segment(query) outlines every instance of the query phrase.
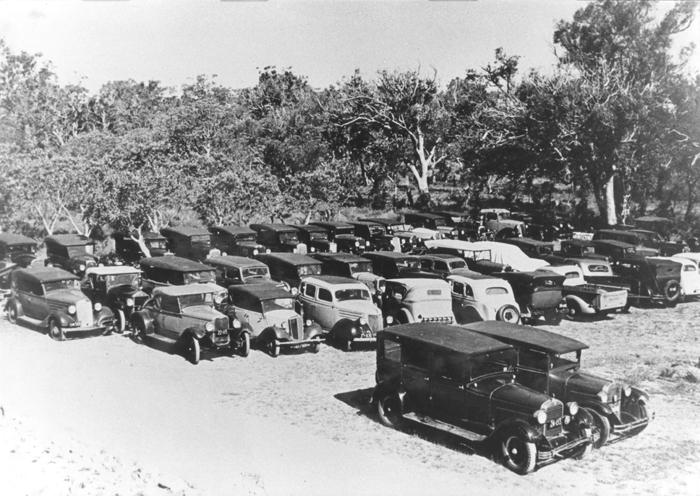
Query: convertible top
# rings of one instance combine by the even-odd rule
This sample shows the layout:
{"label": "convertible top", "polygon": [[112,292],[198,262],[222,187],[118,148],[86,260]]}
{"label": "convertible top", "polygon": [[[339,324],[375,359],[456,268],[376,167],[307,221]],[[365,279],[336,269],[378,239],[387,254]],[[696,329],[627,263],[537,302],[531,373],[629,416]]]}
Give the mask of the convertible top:
{"label": "convertible top", "polygon": [[210,271],[215,269],[212,267],[192,260],[176,256],[169,255],[165,256],[145,258],[140,261],[141,268],[148,267],[167,269],[173,269],[185,272],[203,271],[205,270]]}
{"label": "convertible top", "polygon": [[462,327],[443,324],[415,323],[387,327],[382,331],[385,335],[396,336],[401,340],[405,339],[443,349],[456,351],[467,356],[473,356],[512,349],[511,345],[481,334],[467,330]]}
{"label": "convertible top", "polygon": [[51,282],[65,280],[79,280],[79,277],[72,273],[59,268],[47,266],[49,267],[37,267],[15,270],[12,277],[28,280],[34,280],[40,282]]}
{"label": "convertible top", "polygon": [[233,285],[228,288],[229,295],[235,303],[236,295],[248,295],[260,300],[267,300],[281,298],[294,298],[294,296],[289,292],[273,284],[267,284],[244,285]]}
{"label": "convertible top", "polygon": [[586,344],[571,338],[535,327],[496,321],[483,321],[466,324],[462,327],[471,331],[500,340],[506,343],[516,346],[523,345],[529,348],[536,349],[557,354],[561,354],[580,350],[588,348]]}

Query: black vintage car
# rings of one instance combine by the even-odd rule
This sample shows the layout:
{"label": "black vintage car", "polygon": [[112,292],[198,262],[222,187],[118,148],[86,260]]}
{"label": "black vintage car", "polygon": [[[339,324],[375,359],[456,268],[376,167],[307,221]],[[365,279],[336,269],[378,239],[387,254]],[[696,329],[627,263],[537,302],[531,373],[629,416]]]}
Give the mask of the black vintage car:
{"label": "black vintage car", "polygon": [[307,255],[294,253],[271,253],[258,255],[258,259],[268,266],[272,279],[283,284],[285,289],[295,294],[298,292],[298,287],[303,277],[321,274],[321,262]]}
{"label": "black vintage car", "polygon": [[35,260],[37,244],[34,240],[26,236],[9,233],[0,233],[0,296],[9,293],[11,272],[19,268],[26,268]]}
{"label": "black vintage car", "polygon": [[148,298],[147,294],[140,290],[141,280],[141,270],[128,265],[108,266],[88,268],[81,286],[82,290],[94,304],[98,303],[111,309],[115,316],[115,327],[118,332],[124,332],[130,323],[133,312],[139,310]]}
{"label": "black vintage car", "polygon": [[659,304],[665,306],[674,306],[681,300],[682,294],[680,282],[682,264],[673,260],[651,257],[641,257],[637,256],[617,260],[611,264],[614,277],[602,280],[606,283],[626,288],[629,292],[628,303],[636,305],[649,304]]}
{"label": "black vintage car", "polygon": [[300,245],[299,231],[294,226],[285,224],[251,224],[249,227],[257,232],[257,242],[264,246],[272,252],[281,252],[298,253],[307,249],[304,245],[303,249]]}
{"label": "black vintage car", "polygon": [[683,242],[674,242],[668,241],[662,238],[659,233],[650,230],[636,229],[636,228],[628,231],[638,236],[642,245],[648,247],[658,250],[658,251],[661,256],[671,256],[685,251],[685,252],[689,251],[688,245]]}
{"label": "black vintage car", "polygon": [[[560,259],[575,258],[598,259],[603,260],[608,260],[608,256],[597,253],[595,245],[591,240],[577,239],[570,239],[568,240],[562,240],[561,243],[559,252],[555,252],[554,255],[560,257]],[[544,257],[544,259],[551,263],[551,257]]]}
{"label": "black vintage car", "polygon": [[[610,229],[602,229],[595,232],[593,238],[594,241],[603,240],[609,241],[611,240],[629,244],[635,247],[635,254],[642,256],[655,256],[659,254],[659,249],[646,245],[646,238],[630,230]],[[595,245],[598,249],[598,244]]]}
{"label": "black vintage car", "polygon": [[459,271],[467,269],[467,264],[464,259],[455,255],[451,255],[442,253],[436,253],[430,254],[419,255],[421,270],[433,273],[445,279],[449,275]]}
{"label": "black vintage car", "polygon": [[522,320],[535,324],[542,316],[547,324],[558,324],[567,312],[567,304],[563,297],[562,287],[566,276],[545,270],[522,272],[502,272],[493,274],[509,282],[513,290],[515,298],[520,307]]}
{"label": "black vintage car", "polygon": [[486,240],[493,237],[493,233],[489,233],[484,225],[480,222],[473,219],[469,212],[442,210],[432,212],[433,214],[441,216],[445,219],[447,225],[456,231],[456,239],[468,241]]}
{"label": "black vintage car", "polygon": [[170,227],[161,229],[160,232],[167,240],[167,246],[171,252],[180,257],[198,261],[203,261],[208,257],[220,253],[217,251],[212,250],[211,236],[208,230],[203,228],[187,227],[182,226],[178,227]]}
{"label": "black vintage car", "polygon": [[232,226],[214,226],[209,228],[213,247],[221,251],[221,255],[231,255],[247,257],[253,257],[270,250],[261,244],[257,242],[257,232],[245,226]]}
{"label": "black vintage car", "polygon": [[46,253],[47,257],[44,262],[46,266],[55,266],[60,267],[81,277],[87,268],[97,266],[98,262],[94,254],[94,241],[82,235],[70,234],[59,234],[45,238]]}
{"label": "black vintage car", "polygon": [[310,224],[320,226],[328,232],[328,238],[335,243],[339,252],[346,252],[359,254],[370,249],[371,243],[370,241],[355,235],[355,230],[353,226],[345,222],[334,222],[330,221],[326,222],[317,221]]}
{"label": "black vintage car", "polygon": [[371,260],[360,256],[348,253],[320,253],[313,256],[322,263],[321,272],[324,275],[329,275],[353,278],[365,284],[368,288],[376,301],[385,288],[386,282],[385,278],[374,273]]}
{"label": "black vintage car", "polygon": [[602,239],[594,240],[591,241],[595,249],[596,254],[606,257],[608,260],[613,261],[634,256],[637,252],[637,247],[634,245],[629,243],[616,240]]}
{"label": "black vintage car", "polygon": [[435,213],[417,212],[408,212],[404,214],[404,221],[414,227],[422,227],[440,232],[445,238],[456,239],[459,231],[449,225],[447,219],[443,216]]}
{"label": "black vintage car", "polygon": [[440,276],[434,273],[421,270],[420,260],[417,256],[413,255],[395,252],[384,251],[382,252],[366,252],[362,256],[372,261],[373,272],[387,279],[396,278],[439,278]]}
{"label": "black vintage car", "polygon": [[518,237],[514,238],[505,238],[501,240],[501,242],[513,245],[519,247],[528,257],[543,259],[554,254],[554,243],[534,239],[525,237]]}
{"label": "black vintage car", "polygon": [[364,239],[370,243],[366,250],[393,250],[392,241],[392,235],[388,234],[384,226],[378,223],[370,221],[352,221],[348,223],[353,225],[355,235]]}
{"label": "black vintage car", "polygon": [[294,225],[298,232],[299,240],[307,246],[307,251],[310,253],[314,253],[333,252],[337,250],[336,244],[329,240],[329,235],[327,230],[319,226],[307,224],[308,225]]}
{"label": "black vintage car", "polygon": [[639,433],[647,427],[650,417],[647,405],[649,400],[648,394],[627,384],[591,375],[581,370],[581,352],[589,346],[579,341],[540,329],[514,324],[489,321],[466,324],[466,329],[497,339],[518,349],[518,364],[516,368],[516,380],[524,385],[565,402],[575,401],[582,408],[588,411],[594,421],[594,446],[598,448],[609,442],[614,442]]}
{"label": "black vintage car", "polygon": [[[142,272],[142,286],[143,290],[150,294],[155,287],[173,285],[183,285],[197,283],[208,283],[216,286],[215,269],[208,265],[188,259],[176,256],[164,256],[162,257],[155,257],[145,258],[140,261],[140,268]],[[225,293],[225,288],[221,287],[220,290]]]}
{"label": "black vintage car", "polygon": [[532,472],[536,467],[563,458],[584,456],[590,452],[593,435],[590,414],[579,408],[576,402],[566,403],[516,382],[517,351],[509,344],[460,327],[441,324],[409,324],[388,327],[380,334],[377,349],[376,385],[372,397],[381,422],[387,426],[400,427],[407,421],[418,423],[463,439],[470,443],[484,443],[495,448],[495,455],[508,468],[520,474]]}
{"label": "black vintage car", "polygon": [[394,218],[374,217],[364,217],[357,220],[364,221],[382,225],[384,229],[387,234],[392,235],[397,231],[403,231],[411,227],[407,224],[402,223],[399,218],[393,217]]}
{"label": "black vintage car", "polygon": [[114,233],[113,237],[115,241],[115,252],[117,259],[123,263],[132,264],[138,264],[139,261],[146,256],[151,257],[163,256],[168,252],[167,243],[167,239],[158,233],[150,232],[143,233],[144,242],[150,253],[145,254],[139,245],[128,233],[118,232]]}
{"label": "black vintage car", "polygon": [[248,284],[271,283],[272,281],[268,267],[261,261],[245,257],[228,255],[222,256],[209,257],[205,262],[216,270],[216,283],[223,287],[228,287],[232,285]]}

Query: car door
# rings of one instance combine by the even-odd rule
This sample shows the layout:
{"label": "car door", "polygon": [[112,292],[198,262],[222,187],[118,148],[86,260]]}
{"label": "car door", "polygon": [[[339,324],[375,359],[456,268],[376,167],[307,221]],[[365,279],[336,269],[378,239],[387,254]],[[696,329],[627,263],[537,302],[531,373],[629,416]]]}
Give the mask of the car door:
{"label": "car door", "polygon": [[331,329],[339,319],[339,317],[336,313],[331,291],[325,288],[319,287],[315,304],[316,308],[316,321],[325,329]]}
{"label": "car door", "polygon": [[42,285],[38,281],[28,280],[18,284],[17,292],[24,314],[30,318],[42,320],[48,316],[48,305],[45,298]]}
{"label": "car door", "polygon": [[302,304],[303,311],[305,318],[311,319],[317,321],[316,292],[317,287],[313,284],[301,283],[299,295],[298,297]]}
{"label": "car door", "polygon": [[437,418],[445,418],[456,423],[462,423],[466,416],[465,392],[466,370],[463,356],[457,353],[437,352],[433,356],[430,378],[430,396],[432,415]]}
{"label": "car door", "polygon": [[172,296],[161,295],[156,299],[159,310],[155,316],[156,332],[161,335],[170,339],[177,340],[184,329],[180,329],[181,315],[179,305],[177,298]]}
{"label": "car door", "polygon": [[417,412],[426,413],[430,413],[430,360],[432,356],[432,350],[419,343],[405,341],[402,348],[403,360],[401,372],[401,380],[407,394],[410,404]]}

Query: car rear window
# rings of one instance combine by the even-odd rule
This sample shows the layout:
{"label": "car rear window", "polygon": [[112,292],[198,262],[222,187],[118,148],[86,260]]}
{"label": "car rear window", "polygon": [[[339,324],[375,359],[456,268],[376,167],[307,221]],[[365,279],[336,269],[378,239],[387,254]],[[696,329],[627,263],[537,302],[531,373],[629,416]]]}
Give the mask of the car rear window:
{"label": "car rear window", "polygon": [[565,277],[568,279],[578,278],[579,277],[579,273],[574,271],[572,272],[567,272],[565,273]]}
{"label": "car rear window", "polygon": [[485,293],[488,295],[495,295],[508,294],[508,292],[506,288],[502,287],[491,287],[486,289]]}
{"label": "car rear window", "polygon": [[439,289],[428,289],[427,292],[428,295],[434,296],[438,296],[442,294],[442,291]]}
{"label": "car rear window", "polygon": [[588,271],[592,273],[608,273],[610,272],[609,268],[605,265],[589,265],[588,267]]}
{"label": "car rear window", "polygon": [[684,265],[684,271],[696,271],[696,268],[692,265]]}

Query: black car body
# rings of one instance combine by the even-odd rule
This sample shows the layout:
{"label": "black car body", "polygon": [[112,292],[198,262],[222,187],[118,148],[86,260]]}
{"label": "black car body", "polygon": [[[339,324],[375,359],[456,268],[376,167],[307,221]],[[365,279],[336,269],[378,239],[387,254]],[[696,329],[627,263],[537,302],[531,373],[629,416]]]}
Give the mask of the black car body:
{"label": "black car body", "polygon": [[540,329],[514,324],[490,321],[467,324],[465,328],[514,346],[518,351],[518,364],[516,368],[516,380],[521,384],[565,402],[575,401],[581,407],[589,411],[597,428],[594,434],[595,446],[599,447],[609,442],[614,442],[639,433],[647,427],[651,416],[647,405],[650,397],[644,391],[619,382],[595,376],[581,370],[581,352],[589,346],[579,341]]}
{"label": "black car body", "polygon": [[378,296],[384,291],[386,283],[385,278],[374,273],[371,260],[360,256],[348,253],[321,253],[313,256],[321,262],[321,274],[353,278],[365,284],[368,288],[376,301]]}
{"label": "black car body", "polygon": [[611,240],[629,244],[635,247],[635,254],[642,256],[654,256],[659,254],[659,250],[650,246],[645,245],[646,238],[630,230],[610,229],[602,229],[595,232],[593,238],[594,241],[603,240]]}
{"label": "black car body", "polygon": [[441,216],[446,220],[447,225],[456,231],[456,239],[468,241],[486,240],[493,238],[493,233],[489,233],[486,228],[481,222],[474,220],[468,212],[458,211],[444,211],[434,211],[433,214]]}
{"label": "black car body", "polygon": [[659,233],[651,230],[637,229],[636,228],[628,231],[638,236],[642,245],[648,247],[658,250],[659,254],[662,256],[671,256],[683,252],[689,251],[688,244],[681,242],[673,242],[663,239]]}
{"label": "black car body", "polygon": [[251,224],[249,227],[257,232],[257,242],[272,252],[281,252],[298,253],[301,251],[305,251],[306,247],[302,248],[300,245],[299,231],[293,226],[285,224]]}
{"label": "black car body", "polygon": [[373,272],[387,279],[396,278],[418,278],[422,277],[435,278],[440,278],[436,273],[421,271],[420,259],[415,255],[394,252],[385,251],[381,252],[366,252],[362,256],[372,261]]}
{"label": "black car body", "polygon": [[370,242],[370,245],[366,245],[366,250],[393,250],[392,241],[393,236],[387,233],[386,228],[382,224],[370,221],[352,221],[348,223],[353,225],[355,235],[364,239]]}
{"label": "black car body", "polygon": [[310,224],[320,226],[328,232],[328,239],[332,241],[336,244],[338,252],[346,252],[359,254],[370,249],[371,243],[370,241],[355,235],[355,231],[354,226],[345,222],[335,222],[329,221],[325,222],[317,221]]}
{"label": "black car body", "polygon": [[82,235],[70,234],[59,234],[45,238],[46,256],[45,265],[58,266],[81,277],[88,267],[97,266],[98,262],[94,254],[94,241]]}
{"label": "black car body", "polygon": [[408,212],[404,214],[404,221],[414,227],[422,227],[440,232],[444,238],[455,239],[458,237],[458,230],[448,224],[448,220],[445,216],[433,213],[421,212]]}
{"label": "black car body", "polygon": [[419,255],[421,270],[435,274],[445,279],[449,275],[468,268],[465,260],[459,256],[440,253],[433,254],[429,254]]}
{"label": "black car body", "polygon": [[382,225],[384,227],[386,234],[394,235],[395,231],[403,231],[412,226],[410,226],[401,222],[399,218],[367,217],[357,219],[360,221],[364,221]]}
{"label": "black car body", "polygon": [[682,264],[673,260],[637,256],[618,260],[611,264],[615,277],[608,281],[612,285],[621,286],[627,289],[629,293],[628,300],[630,304],[638,305],[645,304],[659,304],[665,306],[673,306],[679,302],[682,296],[680,281]]}
{"label": "black car body", "polygon": [[310,253],[316,253],[333,252],[337,251],[337,246],[333,242],[329,240],[329,235],[327,230],[319,226],[307,224],[308,225],[294,225],[298,232],[299,240],[307,246],[307,251]]}
{"label": "black car body", "polygon": [[26,268],[35,260],[37,244],[34,240],[28,237],[21,235],[9,233],[0,233],[0,296],[8,294],[10,289],[10,278],[13,271],[19,268]]}
{"label": "black car body", "polygon": [[270,253],[258,255],[258,259],[268,266],[272,279],[283,284],[286,290],[296,294],[300,283],[303,277],[308,276],[321,274],[321,262],[309,256],[303,254],[289,253]]}
{"label": "black car body", "polygon": [[228,226],[214,226],[209,228],[213,247],[221,251],[221,255],[230,255],[248,257],[253,257],[270,250],[261,244],[257,242],[257,232],[245,226]]}
{"label": "black car body", "polygon": [[543,259],[554,254],[554,243],[525,237],[520,237],[516,238],[505,238],[501,240],[501,242],[513,245],[518,247],[527,255],[533,258]]}
{"label": "black car body", "polygon": [[272,283],[272,281],[268,267],[262,262],[255,259],[244,257],[228,255],[224,256],[213,256],[206,260],[206,264],[214,268],[216,272],[216,283],[223,287],[229,287],[230,285]]}
{"label": "black car body", "polygon": [[167,240],[168,249],[177,256],[203,262],[207,257],[220,253],[217,251],[212,250],[211,236],[208,230],[203,228],[187,227],[179,226],[181,227],[170,227],[161,229],[160,232]]}
{"label": "black car body", "polygon": [[[133,264],[137,264],[143,258],[147,256],[142,250],[138,243],[127,233],[117,232],[112,235],[115,241],[115,253],[118,259],[124,263]],[[167,243],[167,239],[158,233],[150,232],[143,232],[144,241],[150,253],[148,256],[153,257],[162,256],[168,253]]]}
{"label": "black car body", "polygon": [[120,332],[125,331],[131,321],[132,312],[139,310],[148,298],[148,294],[140,289],[141,281],[141,275],[140,270],[128,265],[110,266],[88,268],[81,286],[83,292],[89,297],[93,304],[98,303],[111,309],[115,316],[115,328]]}
{"label": "black car body", "polygon": [[545,270],[523,272],[503,272],[495,274],[509,282],[513,290],[515,298],[519,305],[522,319],[531,323],[535,323],[543,316],[547,324],[558,324],[567,311],[567,306],[563,296],[563,284],[565,276]]}
{"label": "black car body", "polygon": [[625,242],[615,240],[603,239],[595,239],[591,241],[595,249],[596,254],[606,257],[608,260],[613,261],[623,259],[637,254],[637,248],[635,245]]}
{"label": "black car body", "polygon": [[552,255],[542,258],[551,263],[564,263],[564,260],[574,258],[598,259],[603,260],[608,260],[608,256],[596,252],[596,246],[591,240],[577,239],[570,239],[566,240],[562,240],[560,246],[560,250]]}
{"label": "black car body", "polygon": [[[140,268],[142,272],[142,286],[143,290],[150,294],[155,287],[174,285],[183,285],[197,283],[203,283],[216,284],[215,269],[208,265],[185,258],[174,256],[164,256],[162,257],[155,257],[145,258],[140,261]],[[225,291],[223,287],[220,290]]]}
{"label": "black car body", "polygon": [[489,441],[497,450],[497,456],[510,469],[522,475],[531,472],[536,466],[571,456],[582,456],[590,450],[593,435],[590,415],[573,402],[568,404],[515,382],[517,351],[509,344],[460,327],[441,324],[410,324],[387,327],[380,335],[377,348],[376,386],[372,397],[382,424],[398,428],[406,419],[455,435],[469,442]]}

